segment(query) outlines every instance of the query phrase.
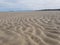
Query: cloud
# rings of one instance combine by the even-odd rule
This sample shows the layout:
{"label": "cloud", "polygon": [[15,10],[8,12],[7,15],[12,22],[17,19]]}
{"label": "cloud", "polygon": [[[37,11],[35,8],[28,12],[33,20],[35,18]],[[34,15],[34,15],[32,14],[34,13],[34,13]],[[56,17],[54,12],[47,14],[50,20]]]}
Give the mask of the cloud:
{"label": "cloud", "polygon": [[19,10],[34,10],[43,9],[47,8],[45,9],[50,8],[60,8],[60,0],[0,0],[0,8],[4,8],[5,9],[6,8]]}

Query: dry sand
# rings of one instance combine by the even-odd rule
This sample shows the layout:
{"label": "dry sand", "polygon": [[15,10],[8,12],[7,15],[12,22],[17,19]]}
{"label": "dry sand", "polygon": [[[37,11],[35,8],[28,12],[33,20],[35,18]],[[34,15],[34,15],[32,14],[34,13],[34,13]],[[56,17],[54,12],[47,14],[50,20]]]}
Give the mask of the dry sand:
{"label": "dry sand", "polygon": [[34,12],[3,12],[5,13],[1,12],[0,15],[0,45],[60,45],[60,12],[56,11],[45,11],[47,12],[41,11],[38,11]]}

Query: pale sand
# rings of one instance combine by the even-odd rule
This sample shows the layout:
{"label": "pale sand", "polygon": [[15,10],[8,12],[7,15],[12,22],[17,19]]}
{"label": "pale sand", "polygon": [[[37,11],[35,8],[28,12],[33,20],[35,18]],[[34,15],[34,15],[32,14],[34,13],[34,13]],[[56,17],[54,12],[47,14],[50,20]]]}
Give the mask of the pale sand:
{"label": "pale sand", "polygon": [[38,11],[34,12],[3,12],[5,13],[1,12],[0,15],[0,45],[60,45],[60,12],[56,11],[52,12],[54,11],[45,11],[47,12],[41,11],[40,12]]}

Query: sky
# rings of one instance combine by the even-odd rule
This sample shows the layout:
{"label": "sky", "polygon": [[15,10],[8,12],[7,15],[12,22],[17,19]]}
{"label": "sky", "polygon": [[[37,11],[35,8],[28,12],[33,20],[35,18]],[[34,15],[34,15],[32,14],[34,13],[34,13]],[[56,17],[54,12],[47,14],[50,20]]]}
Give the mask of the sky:
{"label": "sky", "polygon": [[60,0],[0,0],[0,11],[15,11],[19,10],[17,11],[22,10],[35,10],[48,9],[60,9]]}

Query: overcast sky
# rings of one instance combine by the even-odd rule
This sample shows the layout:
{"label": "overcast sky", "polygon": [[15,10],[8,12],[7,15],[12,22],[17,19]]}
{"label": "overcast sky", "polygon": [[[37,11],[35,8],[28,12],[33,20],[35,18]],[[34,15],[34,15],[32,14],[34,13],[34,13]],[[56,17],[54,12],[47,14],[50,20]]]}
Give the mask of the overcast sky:
{"label": "overcast sky", "polygon": [[0,0],[0,11],[1,11],[14,10],[14,11],[19,10],[34,10],[47,9],[51,9],[49,8],[55,9],[60,8],[60,0]]}

